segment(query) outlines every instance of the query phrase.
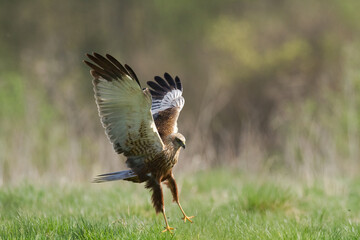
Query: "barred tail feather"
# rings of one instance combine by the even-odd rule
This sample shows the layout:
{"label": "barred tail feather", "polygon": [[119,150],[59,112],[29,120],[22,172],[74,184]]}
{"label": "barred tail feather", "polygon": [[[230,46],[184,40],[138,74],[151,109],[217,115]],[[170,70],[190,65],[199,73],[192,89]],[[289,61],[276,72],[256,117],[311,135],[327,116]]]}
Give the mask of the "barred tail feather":
{"label": "barred tail feather", "polygon": [[123,171],[115,172],[110,173],[102,174],[95,177],[93,181],[94,183],[98,183],[110,181],[123,180],[134,181],[135,183],[137,179],[138,179],[136,174],[131,170],[127,170]]}

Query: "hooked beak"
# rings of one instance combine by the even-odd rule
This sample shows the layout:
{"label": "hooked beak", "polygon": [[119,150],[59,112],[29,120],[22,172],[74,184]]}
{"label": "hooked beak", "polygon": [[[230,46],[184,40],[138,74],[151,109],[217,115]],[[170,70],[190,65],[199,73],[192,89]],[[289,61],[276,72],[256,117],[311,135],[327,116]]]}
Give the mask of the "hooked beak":
{"label": "hooked beak", "polygon": [[182,143],[181,145],[185,150],[185,143]]}

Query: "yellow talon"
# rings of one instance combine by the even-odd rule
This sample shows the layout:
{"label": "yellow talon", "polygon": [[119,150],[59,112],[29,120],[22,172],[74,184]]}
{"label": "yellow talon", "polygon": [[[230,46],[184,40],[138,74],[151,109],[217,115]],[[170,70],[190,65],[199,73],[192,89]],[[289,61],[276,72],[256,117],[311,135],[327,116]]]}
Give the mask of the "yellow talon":
{"label": "yellow talon", "polygon": [[172,235],[172,231],[170,231],[175,229],[169,226],[167,226],[164,228],[166,229],[161,232],[163,233],[167,231],[169,231]]}
{"label": "yellow talon", "polygon": [[187,219],[191,224],[192,222],[193,221],[189,219],[194,218],[194,216],[187,217],[189,216],[183,215],[185,216],[181,219],[185,221],[183,222],[185,223]]}

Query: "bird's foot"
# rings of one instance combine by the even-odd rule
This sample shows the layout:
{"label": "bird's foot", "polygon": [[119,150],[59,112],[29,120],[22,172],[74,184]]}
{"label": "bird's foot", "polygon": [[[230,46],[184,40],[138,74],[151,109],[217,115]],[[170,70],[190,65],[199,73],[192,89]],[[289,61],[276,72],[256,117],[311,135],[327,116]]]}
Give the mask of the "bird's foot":
{"label": "bird's foot", "polygon": [[183,222],[185,223],[187,219],[191,224],[192,222],[193,221],[189,219],[194,218],[194,216],[187,217],[189,216],[183,215],[185,216],[181,219],[185,221]]}
{"label": "bird's foot", "polygon": [[173,228],[168,225],[164,228],[166,229],[161,232],[163,233],[167,231],[168,231],[172,234],[174,232],[170,231],[175,229]]}

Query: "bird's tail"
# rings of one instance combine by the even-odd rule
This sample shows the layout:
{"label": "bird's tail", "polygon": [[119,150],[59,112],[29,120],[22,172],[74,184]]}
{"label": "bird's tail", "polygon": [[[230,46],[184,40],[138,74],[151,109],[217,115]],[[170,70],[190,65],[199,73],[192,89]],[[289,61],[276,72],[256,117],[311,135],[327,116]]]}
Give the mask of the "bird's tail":
{"label": "bird's tail", "polygon": [[138,182],[138,176],[131,170],[127,170],[123,171],[115,172],[110,173],[102,174],[95,177],[93,181],[95,183],[99,183],[108,181],[125,180],[129,181]]}

